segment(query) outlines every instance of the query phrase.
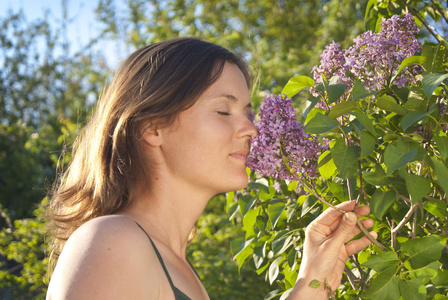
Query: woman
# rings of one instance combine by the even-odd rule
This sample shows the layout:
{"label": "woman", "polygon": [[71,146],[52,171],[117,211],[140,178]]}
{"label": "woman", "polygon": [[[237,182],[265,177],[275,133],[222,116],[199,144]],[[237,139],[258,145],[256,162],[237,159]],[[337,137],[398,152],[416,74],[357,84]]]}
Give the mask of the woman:
{"label": "woman", "polygon": [[[131,55],[120,67],[107,91],[101,98],[95,113],[75,144],[72,163],[63,175],[50,203],[50,216],[55,226],[55,243],[54,254],[59,257],[49,285],[47,299],[210,299],[185,254],[190,234],[210,198],[218,193],[241,189],[247,184],[246,163],[251,138],[258,134],[250,119],[249,74],[246,64],[231,52],[219,46],[194,38],[179,38],[143,47]],[[333,290],[339,284],[347,257],[371,243],[365,238],[343,245],[359,232],[355,225],[356,215],[348,212],[345,216],[336,211],[326,211],[308,227],[303,262],[296,288],[290,299],[328,299],[328,289],[309,287],[311,280],[328,280]],[[341,205],[344,210],[353,210],[355,203],[348,202]],[[368,214],[368,207],[357,209],[358,217]],[[365,226],[371,226],[371,220],[365,220]]]}

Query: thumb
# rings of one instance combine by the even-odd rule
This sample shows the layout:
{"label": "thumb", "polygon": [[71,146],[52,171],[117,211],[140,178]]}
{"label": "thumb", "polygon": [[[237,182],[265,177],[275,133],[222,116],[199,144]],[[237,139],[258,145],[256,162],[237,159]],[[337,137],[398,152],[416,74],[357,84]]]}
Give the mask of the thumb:
{"label": "thumb", "polygon": [[336,243],[341,243],[342,245],[345,241],[347,237],[352,231],[356,225],[357,217],[355,213],[351,212],[346,212],[348,213],[345,213],[336,230],[333,234],[333,238]]}

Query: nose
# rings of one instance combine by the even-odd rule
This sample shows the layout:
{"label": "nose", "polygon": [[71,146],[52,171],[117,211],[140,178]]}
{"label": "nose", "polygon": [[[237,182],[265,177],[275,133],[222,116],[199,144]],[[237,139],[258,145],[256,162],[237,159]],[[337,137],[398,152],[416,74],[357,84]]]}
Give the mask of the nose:
{"label": "nose", "polygon": [[258,131],[256,127],[253,123],[252,121],[245,117],[243,123],[241,127],[239,136],[241,137],[245,137],[254,138],[258,135]]}

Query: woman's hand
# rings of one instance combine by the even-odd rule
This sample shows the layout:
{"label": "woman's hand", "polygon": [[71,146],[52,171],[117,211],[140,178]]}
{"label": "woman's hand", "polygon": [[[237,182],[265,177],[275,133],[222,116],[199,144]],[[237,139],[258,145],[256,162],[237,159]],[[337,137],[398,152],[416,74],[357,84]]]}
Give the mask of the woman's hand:
{"label": "woman's hand", "polygon": [[[333,291],[339,286],[347,258],[363,249],[371,243],[366,236],[350,242],[349,241],[362,231],[356,225],[357,218],[368,215],[370,211],[369,207],[365,206],[358,207],[355,214],[353,211],[355,207],[355,201],[348,201],[337,206],[348,213],[344,214],[334,209],[329,208],[324,212],[307,227],[303,253],[303,257],[299,272],[298,280],[294,289],[289,299],[329,299],[329,289],[325,287],[327,283]],[[319,288],[313,288],[309,285],[314,279],[323,282]],[[374,224],[370,218],[362,221],[364,227],[369,228]],[[376,237],[376,233],[372,232],[373,237]]]}

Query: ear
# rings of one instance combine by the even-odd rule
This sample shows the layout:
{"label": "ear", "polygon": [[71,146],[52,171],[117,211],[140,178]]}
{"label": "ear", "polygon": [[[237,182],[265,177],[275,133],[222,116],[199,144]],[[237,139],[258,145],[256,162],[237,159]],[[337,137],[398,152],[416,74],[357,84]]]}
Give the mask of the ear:
{"label": "ear", "polygon": [[144,128],[143,129],[141,135],[143,139],[147,144],[151,146],[156,147],[160,146],[162,143],[162,131],[156,127],[150,125]]}

